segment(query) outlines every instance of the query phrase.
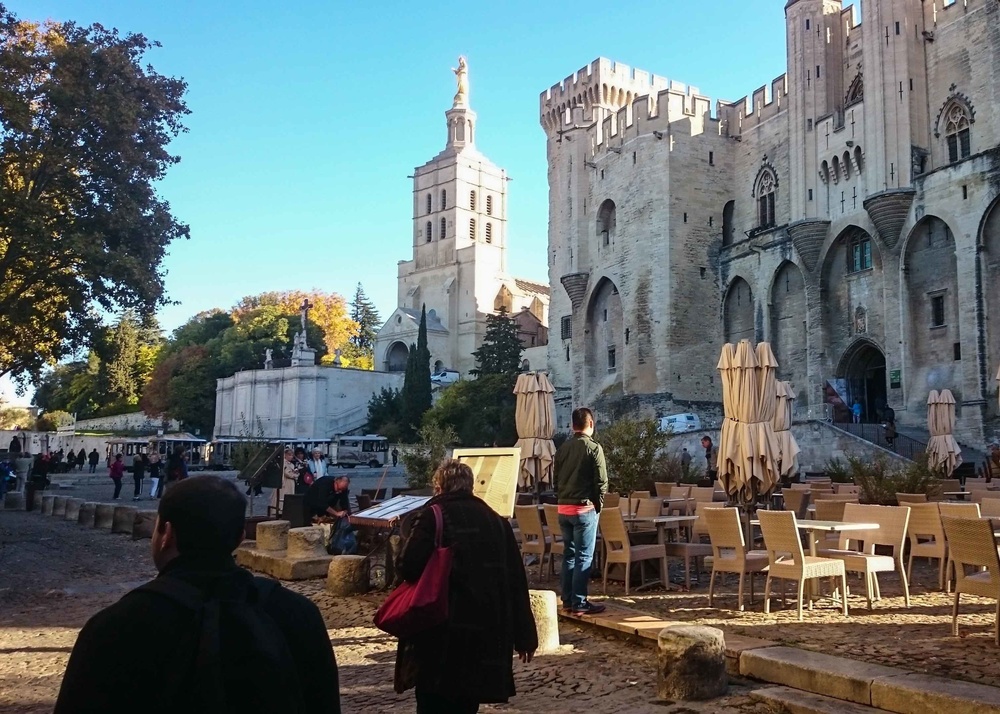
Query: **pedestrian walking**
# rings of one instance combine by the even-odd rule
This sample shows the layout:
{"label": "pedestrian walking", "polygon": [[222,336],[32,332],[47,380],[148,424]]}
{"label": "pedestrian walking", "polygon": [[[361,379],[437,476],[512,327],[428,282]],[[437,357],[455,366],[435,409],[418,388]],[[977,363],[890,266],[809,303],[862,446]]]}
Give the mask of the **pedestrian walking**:
{"label": "pedestrian walking", "polygon": [[[55,714],[89,714],[93,712],[142,712],[146,714],[174,714],[178,712],[208,712],[340,714],[339,676],[334,654],[321,613],[309,599],[269,579],[257,578],[235,564],[232,553],[244,538],[246,501],[233,483],[211,474],[177,481],[161,498],[151,541],[152,559],[160,575],[92,617],[80,632],[70,657],[54,709]],[[152,646],[136,649],[137,633]]]}
{"label": "pedestrian walking", "polygon": [[81,445],[81,447],[77,454],[76,459],[78,470],[82,472],[84,467],[87,462],[87,455],[84,448]]}
{"label": "pedestrian walking", "polygon": [[133,460],[133,470],[134,488],[133,501],[139,501],[141,496],[142,488],[142,481],[145,475],[148,463],[148,457],[144,453],[136,454]]}
{"label": "pedestrian walking", "polygon": [[397,466],[399,455],[398,448],[394,447],[391,452],[392,466],[395,467]]}
{"label": "pedestrian walking", "polygon": [[124,474],[125,468],[122,454],[118,453],[110,466],[109,475],[114,483],[114,491],[113,500],[119,500],[122,486],[122,479]]}
{"label": "pedestrian walking", "polygon": [[609,485],[603,448],[593,438],[595,423],[592,411],[586,408],[578,408],[572,412],[572,436],[559,447],[554,458],[553,478],[557,497],[560,529],[563,537],[564,549],[561,582],[563,608],[574,613],[595,614],[603,611],[605,606],[588,601],[588,587],[595,548],[599,514]]}
{"label": "pedestrian walking", "polygon": [[174,450],[168,457],[166,467],[165,480],[166,482],[165,487],[168,489],[188,476],[187,465],[184,456],[184,449],[182,445],[177,445]]}
{"label": "pedestrian walking", "polygon": [[151,498],[159,498],[161,495],[161,481],[160,474],[162,466],[159,453],[155,449],[148,455],[148,469],[151,482],[150,495]]}
{"label": "pedestrian walking", "polygon": [[681,457],[680,457],[682,473],[683,477],[687,477],[689,473],[690,469],[690,465],[692,460],[692,457],[685,446],[682,450]]}
{"label": "pedestrian walking", "polygon": [[100,458],[98,451],[94,448],[88,455],[88,461],[90,468],[90,473],[92,474],[96,472],[96,468],[99,462]]}
{"label": "pedestrian walking", "polygon": [[535,622],[530,608],[527,581],[520,553],[510,524],[473,493],[474,476],[470,466],[455,460],[445,460],[432,477],[434,496],[415,518],[397,562],[400,575],[409,583],[418,582],[438,542],[452,551],[453,559],[448,585],[448,620],[415,636],[401,638],[398,643],[394,683],[399,694],[415,686],[417,714],[459,714],[477,712],[481,703],[505,703],[514,695],[513,656],[515,651],[522,662],[530,662],[538,645]]}
{"label": "pedestrian walking", "polygon": [[862,405],[857,401],[855,401],[851,409],[852,413],[853,423],[860,423],[863,410]]}

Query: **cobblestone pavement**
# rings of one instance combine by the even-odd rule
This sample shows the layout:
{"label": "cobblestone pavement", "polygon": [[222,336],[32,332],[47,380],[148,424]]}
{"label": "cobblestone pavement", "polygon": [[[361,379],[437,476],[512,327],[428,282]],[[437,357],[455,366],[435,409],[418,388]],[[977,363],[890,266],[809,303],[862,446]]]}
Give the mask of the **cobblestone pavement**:
{"label": "cobblestone pavement", "polygon": [[[49,713],[78,630],[92,614],[116,600],[128,590],[155,575],[149,556],[149,543],[85,528],[35,513],[0,511],[0,712]],[[562,630],[563,652],[539,657],[527,665],[515,664],[518,695],[506,706],[483,707],[483,711],[522,712],[584,712],[764,714],[768,709],[749,700],[747,683],[733,683],[730,697],[702,704],[655,703],[655,654],[648,648],[567,624]],[[413,712],[413,694],[397,695],[392,690],[394,641],[370,625],[378,598],[333,598],[324,593],[322,580],[288,585],[312,598],[321,607],[340,665],[344,711]],[[139,657],[145,647],[156,646],[136,635],[136,652]]]}
{"label": "cobblestone pavement", "polygon": [[[869,612],[864,596],[864,582],[856,576],[848,575],[850,617],[845,619],[831,600],[817,602],[813,611],[804,611],[804,622],[798,623],[791,584],[786,608],[782,608],[779,596],[772,601],[771,614],[763,614],[764,577],[758,576],[754,605],[749,604],[749,582],[746,586],[744,613],[736,609],[736,577],[730,575],[723,586],[716,585],[715,608],[709,608],[707,594],[708,573],[702,575],[702,586],[695,586],[691,593],[665,593],[659,586],[625,597],[620,583],[608,583],[609,600],[667,619],[721,627],[731,632],[858,660],[1000,687],[1000,670],[997,666],[999,652],[993,640],[996,602],[963,594],[959,613],[959,638],[951,636],[952,596],[936,589],[938,568],[922,561],[913,563],[910,608],[906,608],[898,575],[894,573],[879,574],[883,599]],[[541,582],[542,587],[553,587],[554,579]],[[599,580],[591,594],[601,593]],[[538,570],[531,568],[532,579]]]}

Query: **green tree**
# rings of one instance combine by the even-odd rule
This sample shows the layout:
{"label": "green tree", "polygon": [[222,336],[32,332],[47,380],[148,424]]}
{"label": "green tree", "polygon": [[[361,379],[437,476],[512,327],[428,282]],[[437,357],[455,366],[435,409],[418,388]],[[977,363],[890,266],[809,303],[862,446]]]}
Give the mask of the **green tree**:
{"label": "green tree", "polygon": [[601,431],[597,439],[604,449],[609,475],[609,486],[611,491],[630,495],[653,472],[658,453],[667,443],[669,436],[660,430],[656,419],[621,419]]}
{"label": "green tree", "polygon": [[159,74],[148,63],[146,53],[157,45],[138,33],[122,35],[99,25],[83,26],[70,22],[38,24],[20,20],[0,4],[0,204],[0,373],[19,379],[38,378],[45,367],[83,343],[100,328],[100,314],[132,307],[140,315],[152,314],[165,300],[161,263],[170,242],[189,235],[188,228],[173,217],[169,205],[156,194],[155,185],[179,159],[167,151],[168,142],[185,130],[180,120],[188,111],[183,100],[185,82]]}
{"label": "green tree", "polygon": [[35,422],[35,429],[38,431],[56,431],[59,427],[73,424],[74,420],[72,415],[63,411],[55,410],[57,411],[46,412],[40,415]]}
{"label": "green tree", "polygon": [[499,313],[487,315],[486,331],[481,347],[473,352],[477,365],[471,372],[476,376],[487,374],[501,374],[514,375],[520,371],[523,346],[517,334],[517,324],[502,307]]}
{"label": "green tree", "polygon": [[402,461],[407,474],[407,480],[409,488],[424,488],[428,486],[433,474],[447,455],[447,450],[459,442],[458,437],[450,427],[433,424],[427,424],[420,429],[418,433],[419,440],[417,444],[405,450],[401,456]]}
{"label": "green tree", "polygon": [[330,361],[338,348],[344,351],[350,344],[350,339],[357,334],[358,325],[348,316],[346,300],[340,295],[313,289],[309,291],[297,290],[267,292],[242,298],[233,309],[232,313],[236,324],[245,322],[262,308],[269,308],[289,318],[289,341],[301,328],[300,312],[303,301],[308,299],[310,304],[307,337],[309,346],[317,351],[318,359],[328,355]]}
{"label": "green tree", "polygon": [[417,343],[410,346],[401,396],[402,408],[402,431],[404,438],[413,438],[421,425],[424,414],[432,407],[432,388],[430,378],[430,355],[427,343],[426,308],[422,309]]}
{"label": "green tree", "polygon": [[104,404],[104,398],[101,380],[102,361],[95,351],[91,349],[86,359],[55,365],[42,374],[31,402],[45,411],[64,411],[76,414],[78,419],[90,418],[97,415]]}
{"label": "green tree", "polygon": [[379,393],[372,395],[368,407],[368,419],[366,427],[367,433],[384,435],[392,442],[398,441],[403,436],[402,419],[402,402],[400,390],[383,387]]}
{"label": "green tree", "polygon": [[513,381],[510,376],[499,374],[481,375],[478,379],[460,381],[444,389],[434,406],[424,416],[423,423],[449,427],[454,430],[462,444],[470,446],[512,446],[517,440],[515,417],[516,398],[513,392]]}
{"label": "green tree", "polygon": [[355,294],[351,304],[351,319],[358,325],[357,334],[350,338],[350,343],[344,353],[351,361],[351,365],[357,368],[370,370],[374,368],[374,348],[376,336],[381,324],[381,319],[377,310],[364,291],[362,284],[359,282],[356,288]]}
{"label": "green tree", "polygon": [[108,342],[110,347],[108,359],[104,362],[106,406],[127,408],[138,404],[142,388],[138,367],[140,350],[140,325],[132,311],[125,311],[110,331]]}

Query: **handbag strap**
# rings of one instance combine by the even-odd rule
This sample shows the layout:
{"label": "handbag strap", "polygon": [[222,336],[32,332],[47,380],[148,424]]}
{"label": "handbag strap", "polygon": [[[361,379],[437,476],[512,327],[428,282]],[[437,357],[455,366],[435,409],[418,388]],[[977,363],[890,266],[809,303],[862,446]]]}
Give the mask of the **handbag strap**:
{"label": "handbag strap", "polygon": [[442,548],[443,528],[443,518],[439,504],[435,504],[431,507],[435,520],[435,548]]}

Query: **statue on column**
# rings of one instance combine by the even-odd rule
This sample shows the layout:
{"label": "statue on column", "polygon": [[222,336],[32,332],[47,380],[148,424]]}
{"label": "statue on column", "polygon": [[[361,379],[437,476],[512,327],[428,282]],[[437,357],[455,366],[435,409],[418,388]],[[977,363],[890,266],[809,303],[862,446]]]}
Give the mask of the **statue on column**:
{"label": "statue on column", "polygon": [[265,351],[264,369],[268,369],[268,370],[273,368],[272,349],[268,347]]}
{"label": "statue on column", "polygon": [[466,58],[463,56],[459,56],[458,61],[458,68],[452,68],[456,76],[457,90],[454,100],[454,107],[463,107],[467,106],[469,89],[468,74]]}

